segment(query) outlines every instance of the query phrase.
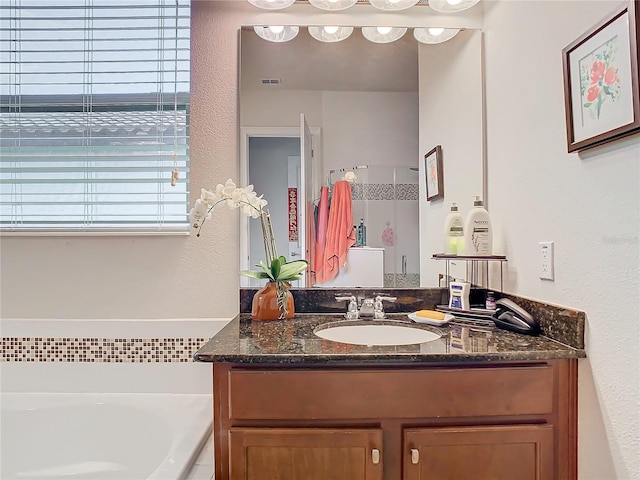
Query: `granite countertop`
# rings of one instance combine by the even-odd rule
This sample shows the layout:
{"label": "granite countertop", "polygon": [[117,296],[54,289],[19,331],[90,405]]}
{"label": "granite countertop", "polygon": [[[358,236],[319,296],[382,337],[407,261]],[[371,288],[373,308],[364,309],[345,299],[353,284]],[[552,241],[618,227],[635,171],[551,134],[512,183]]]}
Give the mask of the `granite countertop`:
{"label": "granite countertop", "polygon": [[[214,362],[264,364],[330,364],[350,362],[357,363],[392,363],[510,361],[582,358],[586,356],[584,349],[571,347],[545,336],[531,336],[514,333],[499,329],[489,324],[468,324],[463,319],[460,324],[456,321],[440,327],[414,323],[404,314],[395,314],[384,320],[361,319],[347,321],[342,314],[296,314],[294,320],[252,321],[249,314],[239,314],[194,354],[195,361]],[[315,330],[337,322],[344,324],[368,322],[396,324],[400,322],[441,334],[439,339],[425,343],[399,346],[371,346],[347,344],[322,339],[314,334]]]}

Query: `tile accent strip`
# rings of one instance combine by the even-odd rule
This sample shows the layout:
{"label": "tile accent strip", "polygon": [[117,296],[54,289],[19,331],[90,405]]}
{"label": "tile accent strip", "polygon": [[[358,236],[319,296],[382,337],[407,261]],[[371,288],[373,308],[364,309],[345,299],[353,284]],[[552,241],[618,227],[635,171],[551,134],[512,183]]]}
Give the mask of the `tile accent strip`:
{"label": "tile accent strip", "polygon": [[191,362],[194,352],[207,342],[209,338],[72,338],[34,337],[1,337],[0,342],[0,362],[99,362],[122,363],[154,363],[177,362]]}
{"label": "tile accent strip", "polygon": [[419,198],[419,186],[417,183],[413,184],[397,184],[395,185],[391,183],[387,184],[370,184],[354,183],[352,186],[352,200],[396,200],[417,201]]}

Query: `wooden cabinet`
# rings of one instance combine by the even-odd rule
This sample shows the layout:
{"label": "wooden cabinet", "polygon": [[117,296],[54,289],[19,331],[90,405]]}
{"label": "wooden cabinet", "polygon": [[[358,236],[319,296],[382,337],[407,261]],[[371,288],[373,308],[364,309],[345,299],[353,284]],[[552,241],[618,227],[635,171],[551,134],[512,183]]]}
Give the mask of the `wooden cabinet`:
{"label": "wooden cabinet", "polygon": [[382,433],[381,429],[338,429],[330,428],[318,429],[296,428],[234,428],[229,432],[230,478],[246,480],[382,480],[382,464],[381,460]]}
{"label": "wooden cabinet", "polygon": [[576,410],[577,360],[460,364],[297,366],[214,363],[214,439],[216,480],[359,480],[363,479],[406,480],[440,479],[471,480],[571,480],[576,478]]}
{"label": "wooden cabinet", "polygon": [[549,425],[514,425],[510,426],[495,426],[409,429],[404,431],[405,458],[404,480],[471,480],[480,479],[503,480],[554,480],[553,449],[553,427]]}

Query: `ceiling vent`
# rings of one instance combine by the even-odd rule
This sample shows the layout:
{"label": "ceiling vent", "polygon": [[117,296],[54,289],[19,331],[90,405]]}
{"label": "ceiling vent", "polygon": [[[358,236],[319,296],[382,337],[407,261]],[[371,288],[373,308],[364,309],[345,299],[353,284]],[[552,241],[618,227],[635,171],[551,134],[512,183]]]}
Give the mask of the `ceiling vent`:
{"label": "ceiling vent", "polygon": [[281,83],[281,79],[273,78],[264,78],[260,80],[263,85],[280,85]]}

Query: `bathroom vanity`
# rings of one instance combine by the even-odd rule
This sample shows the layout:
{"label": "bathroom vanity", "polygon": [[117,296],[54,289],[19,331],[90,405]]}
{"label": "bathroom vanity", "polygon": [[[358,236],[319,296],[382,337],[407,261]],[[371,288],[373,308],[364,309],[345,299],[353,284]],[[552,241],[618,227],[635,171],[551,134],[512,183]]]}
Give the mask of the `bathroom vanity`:
{"label": "bathroom vanity", "polygon": [[[576,426],[577,361],[585,352],[544,337],[530,337],[495,329],[450,325],[439,327],[418,325],[441,335],[439,339],[421,344],[386,346],[363,346],[323,340],[313,332],[345,318],[335,314],[302,314],[291,320],[255,322],[242,313],[193,355],[196,360],[213,362],[215,480],[303,479],[308,480],[413,480],[434,479],[560,480],[576,478]],[[396,320],[407,321],[406,315],[397,315]]]}

